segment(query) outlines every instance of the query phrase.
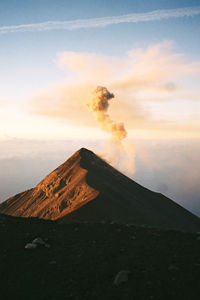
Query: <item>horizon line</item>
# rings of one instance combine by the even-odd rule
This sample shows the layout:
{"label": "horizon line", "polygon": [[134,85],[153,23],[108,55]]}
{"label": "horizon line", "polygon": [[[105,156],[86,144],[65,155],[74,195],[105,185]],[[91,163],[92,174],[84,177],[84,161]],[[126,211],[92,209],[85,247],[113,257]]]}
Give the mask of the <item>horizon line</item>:
{"label": "horizon line", "polygon": [[73,30],[91,28],[100,28],[105,27],[110,25],[114,25],[122,23],[132,23],[145,22],[156,21],[173,18],[191,17],[200,14],[200,6],[196,6],[194,7],[189,7],[172,9],[154,10],[150,12],[140,13],[135,13],[123,15],[86,19],[80,19],[68,21],[48,21],[37,23],[25,24],[4,26],[0,26],[0,35],[5,34],[17,32],[30,32],[56,30]]}

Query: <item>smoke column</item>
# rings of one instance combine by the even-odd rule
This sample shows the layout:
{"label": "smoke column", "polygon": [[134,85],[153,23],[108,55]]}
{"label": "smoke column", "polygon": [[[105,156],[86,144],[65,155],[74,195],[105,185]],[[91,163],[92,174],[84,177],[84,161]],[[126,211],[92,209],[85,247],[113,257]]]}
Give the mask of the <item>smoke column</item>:
{"label": "smoke column", "polygon": [[122,140],[126,138],[127,134],[123,123],[117,123],[112,120],[107,112],[109,107],[109,101],[114,98],[114,94],[109,92],[107,88],[101,86],[97,86],[93,93],[93,97],[91,101],[87,106],[95,115],[96,120],[101,126],[102,130],[111,134],[111,140],[108,145],[109,149],[109,161],[115,166],[121,169],[129,174],[134,174],[134,148],[132,144],[128,143],[122,144]]}
{"label": "smoke column", "polygon": [[97,121],[101,126],[102,130],[107,132],[111,134],[112,138],[113,141],[116,142],[120,143],[122,139],[124,139],[125,138],[127,134],[123,123],[117,123],[110,119],[110,117],[107,113],[107,111],[109,106],[109,102],[113,97],[114,99],[114,94],[110,93],[107,89],[106,87],[98,86],[97,87],[93,93],[93,97],[91,101],[88,105],[88,107],[91,111],[95,113],[95,116]]}

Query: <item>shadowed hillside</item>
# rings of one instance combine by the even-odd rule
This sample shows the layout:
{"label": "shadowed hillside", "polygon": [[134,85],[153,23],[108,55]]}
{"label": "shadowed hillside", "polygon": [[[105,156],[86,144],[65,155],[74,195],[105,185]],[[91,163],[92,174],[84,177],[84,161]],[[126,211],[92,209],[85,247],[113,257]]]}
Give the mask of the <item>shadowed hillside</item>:
{"label": "shadowed hillside", "polygon": [[[1,294],[1,299],[8,300],[18,299],[23,300],[54,300],[58,299],[81,300],[128,300],[132,299],[147,300],[197,300],[200,292],[199,280],[200,272],[200,239],[199,234],[178,232],[171,230],[167,231],[131,225],[86,223],[59,224],[55,222],[44,220],[36,220],[28,218],[17,218],[0,215],[0,234],[1,238],[0,249],[0,260],[1,270],[0,274]],[[25,249],[26,244],[39,237],[49,244],[48,248],[41,245],[34,249]],[[124,270],[128,272],[128,276],[125,281],[118,284],[114,283],[119,272]]]}

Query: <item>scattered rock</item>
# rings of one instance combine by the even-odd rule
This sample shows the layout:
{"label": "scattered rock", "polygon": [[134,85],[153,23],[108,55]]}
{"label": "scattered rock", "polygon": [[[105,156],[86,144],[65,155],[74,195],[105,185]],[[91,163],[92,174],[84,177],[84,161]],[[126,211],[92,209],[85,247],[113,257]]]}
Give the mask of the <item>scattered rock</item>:
{"label": "scattered rock", "polygon": [[36,246],[43,246],[47,248],[50,248],[50,245],[48,244],[43,240],[41,239],[43,238],[38,237],[36,238],[31,242],[33,243],[30,243],[26,244],[25,248],[28,249],[34,249],[38,247]]}
{"label": "scattered rock", "polygon": [[33,243],[28,243],[25,245],[25,249],[33,249],[37,248],[37,244]]}
{"label": "scattered rock", "polygon": [[38,245],[45,245],[45,242],[39,237],[36,238],[31,242]]}
{"label": "scattered rock", "polygon": [[119,271],[115,277],[113,284],[117,286],[124,282],[127,282],[128,281],[128,277],[130,273],[130,271],[126,270],[123,270]]}
{"label": "scattered rock", "polygon": [[130,238],[131,240],[135,240],[136,238],[136,236],[131,236]]}

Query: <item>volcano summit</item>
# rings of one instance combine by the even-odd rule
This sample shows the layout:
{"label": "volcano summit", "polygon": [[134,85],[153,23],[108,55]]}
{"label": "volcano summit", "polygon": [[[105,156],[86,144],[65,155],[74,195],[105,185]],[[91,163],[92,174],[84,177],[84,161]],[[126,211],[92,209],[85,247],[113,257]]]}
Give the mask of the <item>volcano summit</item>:
{"label": "volcano summit", "polygon": [[200,219],[173,201],[161,194],[153,192],[143,187],[124,175],[118,171],[92,152],[84,148],[82,148],[40,182],[36,187],[11,197],[0,205],[0,213],[20,217],[35,217],[44,219],[57,220],[64,222],[99,222],[103,221],[108,222],[131,223],[142,225],[153,226],[163,228],[169,228],[186,231],[200,231]]}

